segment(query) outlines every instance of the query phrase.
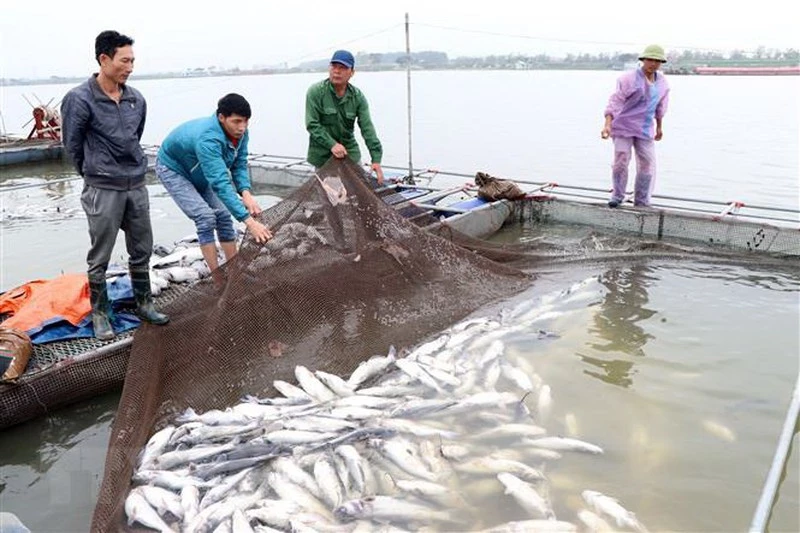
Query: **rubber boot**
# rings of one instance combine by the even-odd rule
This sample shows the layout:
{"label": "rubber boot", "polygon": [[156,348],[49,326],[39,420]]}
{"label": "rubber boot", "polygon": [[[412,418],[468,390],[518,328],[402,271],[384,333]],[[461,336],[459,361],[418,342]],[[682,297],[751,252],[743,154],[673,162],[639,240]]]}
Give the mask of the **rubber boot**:
{"label": "rubber boot", "polygon": [[92,320],[95,336],[99,340],[106,341],[116,337],[110,322],[111,310],[110,304],[108,299],[107,288],[105,277],[95,279],[89,278],[90,299],[92,310]]}
{"label": "rubber boot", "polygon": [[156,310],[152,300],[149,271],[145,270],[141,271],[131,270],[130,273],[135,302],[136,302],[136,314],[142,320],[153,324],[160,325],[166,324],[169,320],[168,316]]}

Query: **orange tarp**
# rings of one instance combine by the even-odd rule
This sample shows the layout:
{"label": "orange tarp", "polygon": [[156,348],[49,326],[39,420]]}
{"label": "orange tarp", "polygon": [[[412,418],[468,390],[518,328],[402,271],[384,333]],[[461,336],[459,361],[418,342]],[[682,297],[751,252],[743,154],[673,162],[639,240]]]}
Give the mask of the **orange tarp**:
{"label": "orange tarp", "polygon": [[78,325],[91,311],[87,274],[66,274],[50,280],[35,280],[5,292],[0,297],[0,313],[7,313],[12,315],[4,321],[3,325],[21,331],[36,329],[56,319],[63,319],[74,325]]}

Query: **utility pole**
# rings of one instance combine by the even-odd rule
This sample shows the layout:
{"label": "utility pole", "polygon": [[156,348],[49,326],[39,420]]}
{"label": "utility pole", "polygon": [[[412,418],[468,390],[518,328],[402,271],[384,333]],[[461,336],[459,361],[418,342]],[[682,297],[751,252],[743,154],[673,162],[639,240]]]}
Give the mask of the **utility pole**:
{"label": "utility pole", "polygon": [[409,15],[405,12],[405,27],[406,49],[406,63],[407,85],[407,115],[408,141],[408,175],[404,182],[414,185],[412,150],[412,115],[411,92],[411,56],[410,49],[409,26]]}

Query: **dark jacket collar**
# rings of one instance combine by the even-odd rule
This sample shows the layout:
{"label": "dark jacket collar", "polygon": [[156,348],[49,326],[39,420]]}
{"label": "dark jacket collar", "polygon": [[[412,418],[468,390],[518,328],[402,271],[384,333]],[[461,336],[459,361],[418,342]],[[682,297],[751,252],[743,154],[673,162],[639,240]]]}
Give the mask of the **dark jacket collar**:
{"label": "dark jacket collar", "polygon": [[[97,81],[98,73],[93,73],[88,80],[88,85],[95,100],[111,100],[105,92],[99,87],[99,83]],[[120,87],[122,94],[119,102],[126,101],[135,101],[135,96],[133,90],[123,83]]]}

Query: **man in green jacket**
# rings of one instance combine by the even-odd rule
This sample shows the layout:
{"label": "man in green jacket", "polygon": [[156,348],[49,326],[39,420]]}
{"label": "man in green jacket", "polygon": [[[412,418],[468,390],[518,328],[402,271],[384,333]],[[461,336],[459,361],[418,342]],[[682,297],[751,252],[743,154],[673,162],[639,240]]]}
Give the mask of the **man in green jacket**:
{"label": "man in green jacket", "polygon": [[307,160],[318,169],[332,156],[341,159],[347,156],[359,164],[361,154],[354,132],[356,119],[371,157],[371,168],[375,173],[378,184],[382,185],[384,177],[381,165],[382,147],[371,119],[367,100],[363,93],[349,82],[354,73],[355,60],[352,54],[345,50],[339,50],[334,53],[330,62],[328,78],[311,86],[306,94],[306,109],[305,118],[306,128],[309,133],[309,144]]}

